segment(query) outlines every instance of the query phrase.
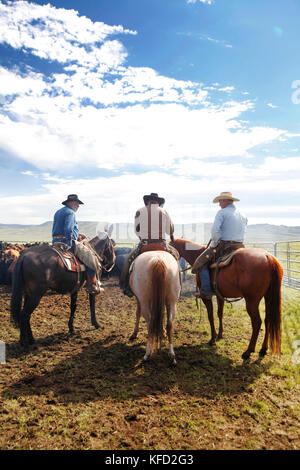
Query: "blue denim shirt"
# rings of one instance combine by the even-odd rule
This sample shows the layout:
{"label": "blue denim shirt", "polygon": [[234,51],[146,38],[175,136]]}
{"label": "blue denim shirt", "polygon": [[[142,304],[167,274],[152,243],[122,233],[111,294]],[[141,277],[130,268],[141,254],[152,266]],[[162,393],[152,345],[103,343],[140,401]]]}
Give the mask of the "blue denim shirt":
{"label": "blue denim shirt", "polygon": [[234,204],[229,204],[226,208],[220,209],[217,213],[212,227],[211,234],[211,240],[212,238],[211,246],[214,247],[222,240],[231,240],[239,242],[243,242],[248,221],[246,217],[239,212],[236,208]]}
{"label": "blue denim shirt", "polygon": [[56,235],[62,235],[66,238],[53,239],[53,242],[57,241],[61,241],[67,244],[71,247],[72,245],[72,238],[76,240],[78,239],[78,233],[79,235],[78,226],[75,216],[75,211],[68,206],[64,206],[64,207],[60,209],[55,213],[54,218],[52,232],[52,237]]}

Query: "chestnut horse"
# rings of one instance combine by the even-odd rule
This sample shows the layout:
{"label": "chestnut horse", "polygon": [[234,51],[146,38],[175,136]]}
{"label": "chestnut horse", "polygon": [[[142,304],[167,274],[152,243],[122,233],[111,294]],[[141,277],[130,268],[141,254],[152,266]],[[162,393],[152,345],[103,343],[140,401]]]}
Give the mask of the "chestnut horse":
{"label": "chestnut horse", "polygon": [[169,354],[172,365],[176,365],[175,353],[172,342],[173,328],[173,322],[176,311],[176,304],[179,298],[181,289],[180,276],[178,264],[174,257],[170,253],[163,251],[147,251],[139,255],[133,263],[130,278],[130,288],[135,295],[137,300],[136,321],[135,328],[130,340],[136,339],[139,327],[139,322],[142,314],[146,321],[148,332],[148,337],[146,353],[143,359],[145,362],[160,347],[164,332],[163,327],[164,315],[165,309],[167,313],[167,332],[169,344]]}
{"label": "chestnut horse", "polygon": [[[61,294],[71,294],[71,312],[68,325],[70,334],[74,333],[73,326],[74,316],[76,309],[77,297],[78,291],[86,278],[86,270],[80,273],[68,271],[65,267],[59,255],[48,245],[42,245],[40,246],[34,246],[23,251],[17,260],[13,273],[13,281],[11,301],[11,318],[16,327],[20,327],[20,343],[25,348],[34,343],[34,339],[32,333],[30,325],[30,318],[32,313],[37,307],[41,299],[49,289]],[[109,270],[114,266],[115,258],[114,250],[112,241],[106,233],[101,233],[89,242],[92,247],[102,260],[102,269]],[[95,329],[99,327],[95,314],[95,294],[89,294],[91,317],[91,322]],[[22,301],[24,295],[24,304],[22,309]]]}
{"label": "chestnut horse", "polygon": [[[217,280],[218,290],[223,298],[217,296],[219,325],[219,332],[217,337],[214,322],[212,300],[202,299],[206,307],[211,329],[211,339],[209,344],[214,345],[217,339],[221,339],[223,334],[223,318],[224,298],[245,298],[246,308],[251,319],[252,329],[252,334],[248,348],[242,355],[242,359],[249,359],[251,353],[254,352],[261,324],[259,309],[260,300],[264,297],[265,301],[265,334],[262,347],[259,353],[261,357],[266,355],[268,347],[269,339],[272,353],[280,354],[281,346],[281,284],[283,273],[282,267],[274,256],[262,249],[256,248],[244,248],[238,250],[234,255],[231,263],[227,266],[220,269]],[[176,248],[181,256],[192,266],[199,255],[203,252],[206,247],[184,239],[177,239],[169,243]],[[215,268],[210,268],[211,284],[214,286]],[[200,281],[198,273],[196,277],[198,287],[200,287]]]}

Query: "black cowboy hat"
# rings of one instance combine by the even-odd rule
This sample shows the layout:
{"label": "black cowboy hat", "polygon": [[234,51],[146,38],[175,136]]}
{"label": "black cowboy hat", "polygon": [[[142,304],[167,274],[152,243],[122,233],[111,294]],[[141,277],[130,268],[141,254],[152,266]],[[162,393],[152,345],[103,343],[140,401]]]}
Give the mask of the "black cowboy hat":
{"label": "black cowboy hat", "polygon": [[150,193],[152,194],[143,196],[143,198],[145,205],[146,205],[149,200],[154,200],[158,202],[160,206],[164,204],[166,199],[159,197],[157,193]]}
{"label": "black cowboy hat", "polygon": [[79,200],[77,195],[75,194],[72,194],[68,195],[68,196],[67,200],[63,201],[62,204],[65,205],[69,202],[74,202],[74,201],[79,203],[80,204],[84,204],[83,202]]}

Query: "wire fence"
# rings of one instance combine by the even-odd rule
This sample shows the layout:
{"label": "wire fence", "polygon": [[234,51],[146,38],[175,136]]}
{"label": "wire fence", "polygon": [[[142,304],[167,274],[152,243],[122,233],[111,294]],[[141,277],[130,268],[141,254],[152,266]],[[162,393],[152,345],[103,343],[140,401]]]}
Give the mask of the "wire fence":
{"label": "wire fence", "polygon": [[281,264],[284,272],[283,281],[283,285],[290,287],[297,290],[300,290],[300,241],[294,240],[296,241],[282,241],[276,242],[256,243],[249,243],[248,246],[263,248],[274,255],[278,260]]}

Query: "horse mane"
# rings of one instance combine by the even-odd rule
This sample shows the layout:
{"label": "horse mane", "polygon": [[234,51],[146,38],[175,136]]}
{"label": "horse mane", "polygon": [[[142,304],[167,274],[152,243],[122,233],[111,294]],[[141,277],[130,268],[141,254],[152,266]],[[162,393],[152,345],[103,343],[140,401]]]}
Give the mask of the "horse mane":
{"label": "horse mane", "polygon": [[196,242],[181,238],[179,238],[174,240],[174,242],[169,243],[176,248],[182,258],[183,258],[189,263],[192,265],[200,254],[203,252],[206,247],[197,243]]}

